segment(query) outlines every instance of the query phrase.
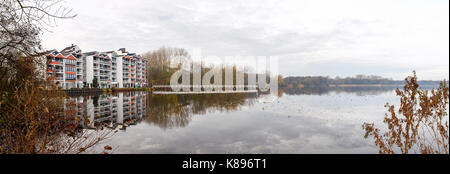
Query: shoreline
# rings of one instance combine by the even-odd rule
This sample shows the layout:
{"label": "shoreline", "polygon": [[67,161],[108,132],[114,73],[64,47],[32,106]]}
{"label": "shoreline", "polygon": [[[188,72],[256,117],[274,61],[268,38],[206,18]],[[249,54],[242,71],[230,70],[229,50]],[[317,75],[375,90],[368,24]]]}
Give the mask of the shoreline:
{"label": "shoreline", "polygon": [[87,88],[83,89],[62,89],[63,92],[72,94],[77,93],[82,93],[80,94],[88,93],[86,94],[93,93],[108,93],[119,92],[123,92],[142,91],[152,92],[151,88]]}
{"label": "shoreline", "polygon": [[398,84],[340,84],[336,85],[334,84],[330,84],[329,87],[400,87],[404,85]]}

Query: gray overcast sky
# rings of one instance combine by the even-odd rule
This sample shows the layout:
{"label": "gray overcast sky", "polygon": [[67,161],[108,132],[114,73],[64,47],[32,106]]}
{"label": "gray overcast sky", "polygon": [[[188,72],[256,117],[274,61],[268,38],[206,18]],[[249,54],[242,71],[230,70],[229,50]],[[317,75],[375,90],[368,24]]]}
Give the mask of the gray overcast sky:
{"label": "gray overcast sky", "polygon": [[49,33],[44,34],[44,47],[48,49],[61,49],[73,43],[79,45],[83,51],[109,51],[124,47],[133,52],[140,53],[154,50],[162,46],[179,47],[188,49],[201,48],[204,56],[280,56],[280,73],[285,76],[294,75],[311,75],[352,76],[358,74],[372,74],[401,79],[411,74],[411,70],[417,70],[419,78],[436,80],[449,79],[449,0],[443,0],[310,0],[148,0],[68,0],[65,5],[72,7],[78,16],[73,19],[58,21],[58,26]]}

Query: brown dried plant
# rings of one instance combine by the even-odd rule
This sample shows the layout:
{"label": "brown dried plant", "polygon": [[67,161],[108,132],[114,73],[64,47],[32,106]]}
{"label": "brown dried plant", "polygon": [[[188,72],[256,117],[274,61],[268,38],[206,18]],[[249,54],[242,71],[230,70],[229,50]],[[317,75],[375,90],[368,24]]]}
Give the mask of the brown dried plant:
{"label": "brown dried plant", "polygon": [[52,81],[48,81],[45,75],[45,57],[46,51],[42,49],[40,36],[46,28],[53,28],[56,23],[55,19],[73,18],[77,15],[71,15],[71,9],[63,7],[61,0],[0,0],[0,154],[10,154],[63,153],[84,153],[110,136],[113,132],[108,130],[92,131],[83,129],[79,126],[83,119],[67,108],[72,106],[67,100],[65,93],[59,89]]}
{"label": "brown dried plant", "polygon": [[447,109],[449,96],[449,89],[445,80],[441,82],[438,89],[434,89],[430,91],[419,88],[415,70],[414,75],[406,78],[403,90],[397,89],[396,93],[400,98],[401,104],[397,111],[393,105],[388,103],[384,106],[389,109],[385,116],[384,121],[387,126],[387,132],[381,133],[380,129],[375,127],[374,123],[364,123],[363,128],[366,132],[365,139],[369,136],[373,136],[376,146],[379,147],[379,153],[386,154],[394,154],[400,152],[403,154],[415,153],[430,154],[449,154],[449,134],[448,130],[449,126]]}
{"label": "brown dried plant", "polygon": [[[27,79],[22,85],[15,88],[12,93],[4,93],[0,102],[0,154],[64,154],[69,153],[69,154],[93,152],[91,149],[113,135],[113,130],[91,130],[83,129],[82,125],[87,119],[82,116],[77,115],[75,103],[68,100],[66,94],[62,91],[45,89],[45,87],[54,86],[51,82],[36,82],[35,79]],[[41,83],[48,83],[44,85]]]}

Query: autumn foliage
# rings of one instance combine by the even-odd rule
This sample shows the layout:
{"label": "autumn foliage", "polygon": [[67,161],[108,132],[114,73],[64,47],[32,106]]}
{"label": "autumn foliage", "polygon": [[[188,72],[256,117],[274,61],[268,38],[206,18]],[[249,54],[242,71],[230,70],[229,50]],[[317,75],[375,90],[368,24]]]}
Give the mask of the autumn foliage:
{"label": "autumn foliage", "polygon": [[[59,89],[54,82],[45,78],[45,56],[47,52],[42,49],[40,37],[44,29],[53,27],[51,23],[56,19],[72,18],[77,15],[70,15],[71,10],[59,5],[62,1],[56,0],[2,0],[0,4],[0,154],[77,153],[84,153],[103,140],[109,137],[109,131],[90,131],[82,129],[79,125],[85,120],[83,115],[79,116],[73,108],[74,104],[68,101],[65,93]],[[109,151],[112,148],[104,148]]]}
{"label": "autumn foliage", "polygon": [[377,147],[379,147],[379,153],[386,154],[393,154],[398,153],[407,154],[411,153],[434,154],[449,154],[449,139],[448,109],[449,89],[445,80],[441,82],[439,88],[430,91],[419,88],[415,71],[414,75],[406,78],[403,90],[397,89],[396,93],[400,98],[401,103],[398,109],[388,103],[384,106],[388,109],[388,113],[385,115],[384,122],[387,126],[387,131],[382,133],[380,128],[376,128],[374,124],[364,123],[363,128],[366,132],[365,138],[372,136]]}

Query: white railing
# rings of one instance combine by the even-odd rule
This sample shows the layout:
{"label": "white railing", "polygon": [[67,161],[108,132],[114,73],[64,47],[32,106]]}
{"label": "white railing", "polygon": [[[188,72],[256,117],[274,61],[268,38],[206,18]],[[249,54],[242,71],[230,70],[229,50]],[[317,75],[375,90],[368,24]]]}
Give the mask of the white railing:
{"label": "white railing", "polygon": [[179,92],[161,91],[154,91],[153,94],[160,95],[180,94],[224,94],[241,93],[258,93],[258,91],[256,90],[240,90],[236,91],[210,91],[192,92]]}
{"label": "white railing", "polygon": [[222,87],[229,88],[256,88],[259,86],[255,85],[172,85],[154,85],[151,87],[156,88],[218,88]]}

